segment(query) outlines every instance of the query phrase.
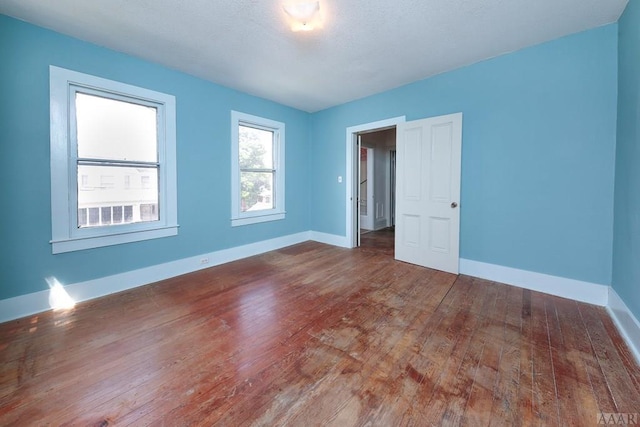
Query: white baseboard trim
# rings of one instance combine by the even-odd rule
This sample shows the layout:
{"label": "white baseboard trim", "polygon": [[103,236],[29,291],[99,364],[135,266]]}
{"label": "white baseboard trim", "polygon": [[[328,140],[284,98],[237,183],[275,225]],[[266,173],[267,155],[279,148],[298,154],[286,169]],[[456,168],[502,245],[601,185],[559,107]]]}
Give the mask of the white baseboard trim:
{"label": "white baseboard trim", "polygon": [[1,300],[0,301],[0,323],[7,321],[12,320],[51,309],[49,302],[50,291],[46,290]]}
{"label": "white baseboard trim", "polygon": [[609,288],[609,302],[606,308],[624,339],[640,365],[640,322],[633,314],[613,288]]}
{"label": "white baseboard trim", "polygon": [[516,286],[527,289],[597,305],[606,306],[608,302],[608,294],[609,286],[592,283],[513,268],[465,259],[460,259],[460,273],[484,279]]}
{"label": "white baseboard trim", "polygon": [[348,242],[346,236],[342,236],[320,232],[314,231],[309,231],[309,239],[318,242],[340,247],[347,248],[349,247]]}
{"label": "white baseboard trim", "polygon": [[[85,301],[188,273],[282,248],[288,246],[310,240],[310,232],[303,232],[195,256],[92,280],[67,285],[63,287],[75,302]],[[6,299],[0,301],[0,322],[9,321],[52,309],[49,302],[50,290],[46,290]],[[208,262],[202,263],[203,259],[207,258]]]}

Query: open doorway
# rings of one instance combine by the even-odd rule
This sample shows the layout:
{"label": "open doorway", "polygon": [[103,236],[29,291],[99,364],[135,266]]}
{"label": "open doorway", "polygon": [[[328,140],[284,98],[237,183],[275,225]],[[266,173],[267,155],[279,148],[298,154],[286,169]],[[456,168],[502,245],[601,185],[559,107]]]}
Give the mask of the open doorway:
{"label": "open doorway", "polygon": [[[392,256],[395,219],[395,161],[396,125],[405,121],[404,116],[347,129],[347,174],[346,179],[347,187],[347,234],[349,247],[354,247],[371,245],[379,247],[388,245]],[[384,237],[381,242],[378,237]]]}
{"label": "open doorway", "polygon": [[385,230],[385,235],[392,233],[394,228],[395,170],[393,163],[396,144],[396,126],[378,129],[358,133],[360,159],[358,196],[360,213],[360,221],[359,228],[360,238],[360,247],[371,240],[362,238],[364,234],[374,233]]}
{"label": "open doorway", "polygon": [[396,126],[386,128],[359,133],[361,159],[360,172],[360,190],[359,194],[360,210],[359,247],[384,253],[393,257],[394,253],[395,229],[394,217],[395,205],[395,168]]}
{"label": "open doorway", "polygon": [[[395,129],[398,124],[406,121],[403,116],[346,128],[346,150],[347,166],[345,179],[347,203],[346,215],[347,247],[360,247],[362,232],[369,233],[384,229],[393,229],[395,218],[394,206],[395,198],[395,168],[393,162],[395,158]],[[361,191],[364,192],[365,185],[361,187],[361,182],[366,180],[366,214],[371,216],[371,222],[361,228]],[[367,158],[366,173],[361,174],[361,170],[364,152],[362,148],[367,150]]]}

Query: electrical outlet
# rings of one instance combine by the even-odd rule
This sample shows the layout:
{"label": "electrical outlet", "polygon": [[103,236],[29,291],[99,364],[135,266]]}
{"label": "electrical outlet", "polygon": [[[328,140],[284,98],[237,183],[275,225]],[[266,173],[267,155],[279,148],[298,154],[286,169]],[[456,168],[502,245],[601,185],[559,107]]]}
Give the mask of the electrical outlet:
{"label": "electrical outlet", "polygon": [[207,257],[205,257],[200,259],[200,263],[201,265],[205,265],[209,263],[209,258]]}

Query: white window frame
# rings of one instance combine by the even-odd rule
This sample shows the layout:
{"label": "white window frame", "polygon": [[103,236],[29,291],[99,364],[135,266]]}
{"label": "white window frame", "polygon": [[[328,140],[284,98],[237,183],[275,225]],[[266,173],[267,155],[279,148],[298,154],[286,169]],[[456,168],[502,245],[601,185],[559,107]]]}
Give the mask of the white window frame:
{"label": "white window frame", "polygon": [[[285,124],[281,122],[231,110],[231,166],[232,175],[231,180],[231,226],[238,226],[285,219]],[[274,196],[275,204],[273,209],[268,209],[251,212],[241,212],[241,205],[239,151],[239,125],[250,126],[272,131],[274,135],[274,151],[273,155],[274,167]]]}
{"label": "white window frame", "polygon": [[[177,212],[176,135],[176,109],[174,96],[50,65],[50,127],[51,183],[52,254],[62,253],[178,235]],[[75,92],[79,89],[97,93],[101,96],[138,101],[144,105],[153,105],[158,110],[158,131],[159,221],[144,222],[100,227],[79,228],[77,224],[78,207],[77,198],[77,140],[71,129],[75,108],[74,102]]]}

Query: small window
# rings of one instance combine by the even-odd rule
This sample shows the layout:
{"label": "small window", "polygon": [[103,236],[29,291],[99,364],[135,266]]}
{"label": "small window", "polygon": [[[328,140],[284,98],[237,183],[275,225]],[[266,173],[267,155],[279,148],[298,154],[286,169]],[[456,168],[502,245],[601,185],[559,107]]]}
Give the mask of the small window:
{"label": "small window", "polygon": [[118,224],[122,223],[123,219],[123,210],[122,206],[114,206],[113,209],[113,222],[114,224]]}
{"label": "small window", "polygon": [[78,210],[78,222],[79,226],[83,226],[87,225],[87,209],[85,208],[83,208]]}
{"label": "small window", "polygon": [[92,208],[88,208],[89,214],[89,225],[91,226],[95,226],[99,225],[100,221],[100,210],[97,206]]}
{"label": "small window", "polygon": [[124,221],[125,223],[129,223],[133,222],[133,206],[129,205],[130,206],[124,206]]}
{"label": "small window", "polygon": [[232,225],[236,226],[281,219],[285,218],[284,201],[284,139],[285,125],[282,123],[238,112],[232,110]]}
{"label": "small window", "polygon": [[[52,66],[50,70],[51,112],[51,154],[53,253],[58,253],[169,236],[177,234],[176,171],[175,146],[175,97],[165,94]],[[132,188],[132,177],[138,180],[139,186]],[[155,210],[150,215],[148,205],[154,206]]]}
{"label": "small window", "polygon": [[111,207],[102,207],[101,210],[101,222],[100,220],[101,225],[107,225],[111,224]]}
{"label": "small window", "polygon": [[142,221],[154,221],[158,219],[157,212],[157,205],[155,204],[141,204],[140,207],[140,216]]}
{"label": "small window", "polygon": [[[114,176],[112,175],[101,175],[100,177],[101,187],[106,189],[107,188],[114,188],[115,183],[114,180]],[[79,168],[79,172],[83,170],[85,168]],[[90,173],[91,173],[91,169],[90,169],[86,171]]]}

